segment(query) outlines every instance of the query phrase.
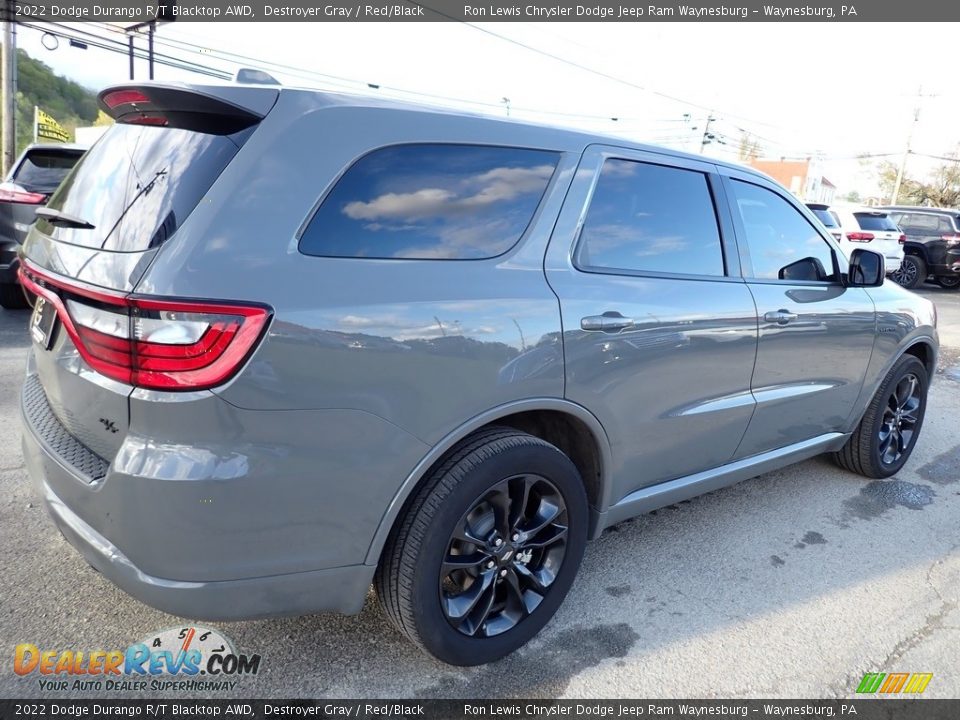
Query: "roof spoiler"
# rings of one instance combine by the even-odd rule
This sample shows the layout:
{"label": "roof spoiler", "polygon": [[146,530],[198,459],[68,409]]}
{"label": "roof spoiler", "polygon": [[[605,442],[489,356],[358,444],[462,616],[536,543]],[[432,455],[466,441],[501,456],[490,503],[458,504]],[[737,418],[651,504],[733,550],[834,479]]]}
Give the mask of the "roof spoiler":
{"label": "roof spoiler", "polygon": [[214,88],[150,84],[125,84],[106,88],[98,94],[98,106],[118,123],[177,128],[210,134],[230,135],[259,123],[276,101],[278,90],[263,88],[248,89],[248,94],[237,93],[235,89],[225,89],[221,92]]}

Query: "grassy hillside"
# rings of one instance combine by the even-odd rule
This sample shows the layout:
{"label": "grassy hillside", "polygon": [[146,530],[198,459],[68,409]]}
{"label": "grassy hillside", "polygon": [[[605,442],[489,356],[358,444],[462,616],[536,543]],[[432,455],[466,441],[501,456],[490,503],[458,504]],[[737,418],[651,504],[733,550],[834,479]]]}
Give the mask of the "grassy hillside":
{"label": "grassy hillside", "polygon": [[50,114],[70,132],[77,126],[91,125],[99,117],[95,93],[73,81],[55,74],[49,66],[29,56],[22,50],[17,50],[18,80],[16,129],[18,153],[33,140],[34,105],[38,106]]}

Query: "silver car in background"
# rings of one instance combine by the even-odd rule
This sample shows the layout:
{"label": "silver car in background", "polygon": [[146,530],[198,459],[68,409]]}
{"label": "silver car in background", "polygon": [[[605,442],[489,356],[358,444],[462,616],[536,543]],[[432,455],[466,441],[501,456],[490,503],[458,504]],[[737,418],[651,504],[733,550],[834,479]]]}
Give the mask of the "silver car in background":
{"label": "silver car in background", "polygon": [[617,139],[371,99],[284,88],[130,84],[103,90],[99,105],[118,122],[76,165],[31,230],[22,251],[21,280],[38,297],[22,397],[25,461],[57,526],[90,564],[137,599],[177,615],[218,619],[361,609],[372,582],[388,617],[411,640],[446,663],[488,663],[523,645],[552,617],[573,582],[588,539],[630,517],[823,453],[866,478],[890,477],[907,462],[921,429],[938,348],[933,304],[884,280],[884,259],[864,248],[845,256],[810,212],[779,185],[748,169]]}

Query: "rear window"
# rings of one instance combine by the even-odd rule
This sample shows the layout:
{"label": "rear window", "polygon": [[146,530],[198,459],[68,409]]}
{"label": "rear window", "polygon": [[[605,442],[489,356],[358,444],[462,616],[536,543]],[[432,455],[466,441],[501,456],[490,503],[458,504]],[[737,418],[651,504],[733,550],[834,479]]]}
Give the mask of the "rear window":
{"label": "rear window", "polygon": [[50,200],[48,206],[91,223],[94,229],[84,229],[52,224],[42,219],[38,221],[37,229],[62,242],[117,251],[142,251],[159,245],[169,238],[195,207],[238,150],[238,145],[227,137],[178,129],[135,125],[116,124],[86,153]]}
{"label": "rear window", "polygon": [[34,150],[28,152],[21,163],[12,176],[12,180],[30,192],[51,193],[57,188],[82,155],[82,151],[54,150]]}
{"label": "rear window", "polygon": [[859,212],[854,214],[855,217],[861,230],[868,231],[886,231],[899,232],[899,228],[895,222],[886,214],[877,214],[871,213]]}
{"label": "rear window", "polygon": [[303,254],[333,257],[401,259],[482,259],[498,256],[515,245],[529,225],[557,165],[559,152],[487,146],[415,144],[382,148],[357,160],[330,191],[303,233],[299,246]]}
{"label": "rear window", "polygon": [[839,223],[835,215],[827,209],[813,209],[813,212],[818,219],[822,222],[825,227],[830,228],[835,228],[839,227]]}

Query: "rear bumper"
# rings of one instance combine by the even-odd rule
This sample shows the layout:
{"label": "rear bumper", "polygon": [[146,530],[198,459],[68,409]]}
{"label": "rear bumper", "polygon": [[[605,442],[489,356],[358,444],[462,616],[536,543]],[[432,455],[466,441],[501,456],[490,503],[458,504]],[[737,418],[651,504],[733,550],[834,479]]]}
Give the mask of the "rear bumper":
{"label": "rear bumper", "polygon": [[[325,612],[360,613],[375,570],[374,566],[358,565],[299,573],[230,581],[200,582],[177,581],[154,577],[141,571],[118,549],[71,511],[53,492],[42,479],[40,483],[44,503],[53,521],[67,540],[82,554],[89,564],[127,593],[146,604],[170,614],[204,620],[229,620]],[[42,461],[34,455],[28,462],[32,468]],[[26,457],[30,440],[24,435],[24,452]]]}
{"label": "rear bumper", "polygon": [[[381,420],[365,414],[284,412],[280,414],[237,410],[214,396],[138,406],[138,417],[158,413],[150,424],[154,436],[148,441],[131,430],[111,464],[75,440],[52,414],[37,409],[38,399],[29,392],[32,376],[28,376],[21,402],[23,454],[28,471],[55,524],[93,567],[136,599],[166,612],[197,619],[242,619],[323,612],[357,613],[362,609],[376,566],[364,564],[369,545],[396,487],[386,468],[370,461],[369,443],[384,440],[397,451],[423,454],[418,445],[376,435]],[[220,449],[218,462],[198,424],[186,425],[190,416],[223,437],[233,456]],[[314,438],[311,446],[297,436],[295,446],[281,444],[281,435],[297,435],[291,428],[300,427]],[[170,443],[170,425],[179,427],[193,442]],[[233,423],[233,435],[224,434],[224,419]],[[334,435],[328,424],[340,424],[344,433]],[[220,426],[205,411],[222,416]],[[356,454],[358,463],[339,467]]]}
{"label": "rear bumper", "polygon": [[88,563],[123,590],[148,605],[172,614],[198,619],[213,620],[242,619],[328,611],[355,614],[361,610],[375,570],[373,566],[357,565],[313,571],[238,580],[205,582],[172,580],[155,577],[144,572],[128,559],[125,554],[72,511],[54,492],[47,481],[48,476],[56,475],[73,482],[79,479],[65,477],[71,472],[60,464],[27,426],[23,436],[23,453],[30,475],[34,479],[51,518],[67,540],[81,553]]}

